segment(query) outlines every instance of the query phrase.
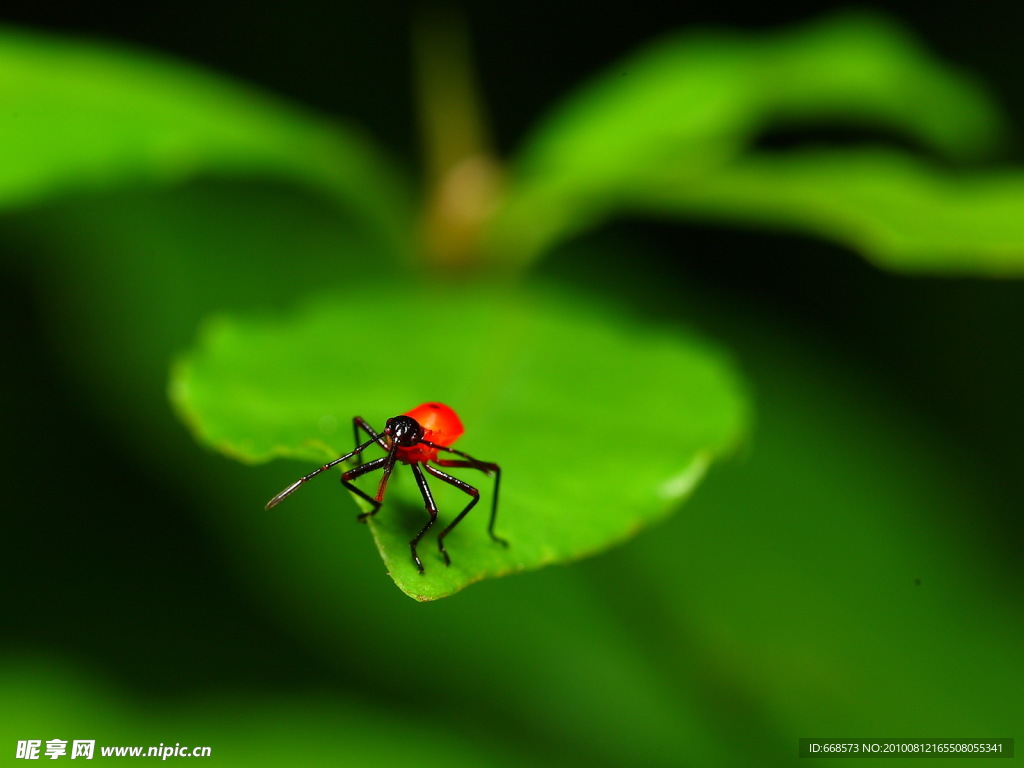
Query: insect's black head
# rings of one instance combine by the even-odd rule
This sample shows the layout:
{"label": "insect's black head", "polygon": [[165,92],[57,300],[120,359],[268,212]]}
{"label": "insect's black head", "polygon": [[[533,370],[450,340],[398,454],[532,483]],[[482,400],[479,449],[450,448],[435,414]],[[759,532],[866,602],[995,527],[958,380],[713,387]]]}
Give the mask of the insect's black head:
{"label": "insect's black head", "polygon": [[388,419],[386,423],[384,433],[389,436],[399,445],[405,447],[414,446],[422,440],[424,435],[424,429],[416,420],[408,416],[402,415]]}

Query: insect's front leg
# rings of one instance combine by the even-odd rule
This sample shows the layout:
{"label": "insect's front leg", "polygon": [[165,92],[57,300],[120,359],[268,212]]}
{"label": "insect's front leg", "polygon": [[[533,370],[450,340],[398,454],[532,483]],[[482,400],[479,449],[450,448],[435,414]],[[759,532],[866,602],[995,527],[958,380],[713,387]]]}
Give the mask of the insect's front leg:
{"label": "insect's front leg", "polygon": [[353,428],[354,442],[356,453],[354,454],[355,464],[361,463],[360,438],[359,430],[361,429],[381,446],[386,451],[389,449],[385,437],[381,434],[377,433],[367,421],[361,417],[357,416],[353,418]]}
{"label": "insect's front leg", "polygon": [[382,468],[388,461],[388,457],[382,457],[342,473],[340,480],[343,486],[347,489],[372,505],[372,509],[368,512],[360,513],[357,519],[361,522],[365,522],[367,518],[376,514],[382,503],[382,499],[372,497],[349,481],[367,473]]}

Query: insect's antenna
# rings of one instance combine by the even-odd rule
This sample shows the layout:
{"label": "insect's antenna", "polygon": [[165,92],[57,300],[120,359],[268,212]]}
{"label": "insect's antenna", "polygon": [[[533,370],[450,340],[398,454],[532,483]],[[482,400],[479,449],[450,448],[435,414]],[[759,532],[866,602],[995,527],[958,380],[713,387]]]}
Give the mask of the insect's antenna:
{"label": "insect's antenna", "polygon": [[310,473],[302,477],[290,485],[275,496],[267,503],[265,508],[269,510],[274,507],[294,492],[305,483],[317,475],[331,468],[357,454],[360,453],[373,443],[377,442],[377,437],[367,441],[352,451],[322,466]]}

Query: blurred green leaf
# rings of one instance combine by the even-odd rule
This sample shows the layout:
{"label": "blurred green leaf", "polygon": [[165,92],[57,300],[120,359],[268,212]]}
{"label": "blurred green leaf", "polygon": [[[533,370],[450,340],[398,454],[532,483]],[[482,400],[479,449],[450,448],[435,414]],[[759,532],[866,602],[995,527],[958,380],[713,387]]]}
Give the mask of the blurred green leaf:
{"label": "blurred green leaf", "polygon": [[1012,171],[966,174],[937,169],[905,153],[873,149],[856,151],[807,150],[779,155],[760,154],[735,161],[696,185],[678,184],[673,180],[652,184],[638,196],[643,210],[660,210],[704,220],[715,219],[734,224],[759,224],[807,232],[846,244],[882,266],[904,271],[997,276],[1024,274],[1024,173]]}
{"label": "blurred green leaf", "polygon": [[958,158],[975,156],[991,148],[1001,131],[1001,119],[978,85],[927,55],[908,35],[880,17],[850,14],[771,36],[704,32],[672,38],[622,62],[570,100],[540,127],[519,157],[507,201],[494,222],[490,245],[504,258],[527,262],[553,243],[630,204],[636,191],[669,168],[679,184],[699,185],[741,152],[767,125],[816,122],[876,126],[903,134],[941,153]]}
{"label": "blurred green leaf", "polygon": [[370,222],[396,249],[407,250],[410,215],[396,175],[353,129],[315,116],[254,89],[179,62],[112,45],[68,39],[9,28],[0,28],[0,141],[5,158],[0,168],[0,209],[23,206],[75,192],[141,184],[174,185],[199,175],[270,176],[313,187]]}
{"label": "blurred green leaf", "polygon": [[149,701],[142,709],[136,696],[127,696],[99,678],[91,678],[66,665],[15,658],[0,666],[0,712],[12,759],[19,740],[39,740],[39,761],[46,760],[47,740],[66,740],[66,753],[57,760],[71,760],[74,740],[95,741],[92,759],[101,761],[103,747],[142,747],[141,757],[119,756],[117,762],[156,762],[145,755],[150,747],[210,748],[208,758],[214,764],[244,766],[317,765],[448,766],[512,765],[516,763],[493,750],[493,744],[473,733],[460,733],[458,740],[445,735],[443,715],[397,703],[385,708],[344,696],[316,694],[296,695],[226,695],[179,698],[170,703]]}
{"label": "blurred green leaf", "polygon": [[[403,591],[421,601],[447,596],[477,580],[578,558],[608,547],[662,517],[692,490],[711,460],[734,446],[744,429],[747,402],[735,373],[723,356],[696,338],[635,324],[594,308],[565,292],[518,295],[490,291],[462,292],[436,285],[389,282],[310,306],[290,320],[223,318],[208,324],[197,347],[176,366],[172,384],[173,401],[202,442],[243,460],[262,461],[281,455],[320,464],[352,449],[351,417],[360,414],[380,429],[386,418],[433,399],[455,406],[468,430],[457,447],[483,460],[501,463],[503,476],[497,531],[511,542],[506,550],[486,535],[487,512],[480,508],[446,541],[453,563],[446,569],[430,538],[419,545],[427,575],[418,574],[410,559],[408,542],[425,521],[423,504],[409,478],[389,493],[390,506],[370,522],[389,572]],[[464,495],[440,483],[432,484],[445,522],[468,501]],[[433,322],[435,309],[445,317],[436,336],[419,333],[418,323]],[[423,310],[394,312],[395,297],[416,297]],[[653,447],[640,462],[627,461],[635,444]],[[491,483],[481,476],[479,485],[488,499]]]}

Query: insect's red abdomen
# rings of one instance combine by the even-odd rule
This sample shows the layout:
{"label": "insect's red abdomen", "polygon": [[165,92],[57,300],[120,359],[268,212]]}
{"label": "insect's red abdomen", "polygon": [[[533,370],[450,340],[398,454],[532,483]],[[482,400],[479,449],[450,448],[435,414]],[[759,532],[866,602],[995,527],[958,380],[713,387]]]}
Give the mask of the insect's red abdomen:
{"label": "insect's red abdomen", "polygon": [[[464,431],[463,425],[453,409],[441,403],[427,402],[403,414],[419,422],[425,431],[423,439],[438,445],[447,447],[452,445]],[[418,463],[437,460],[437,450],[421,445],[408,448],[399,448],[399,456],[402,461]]]}

